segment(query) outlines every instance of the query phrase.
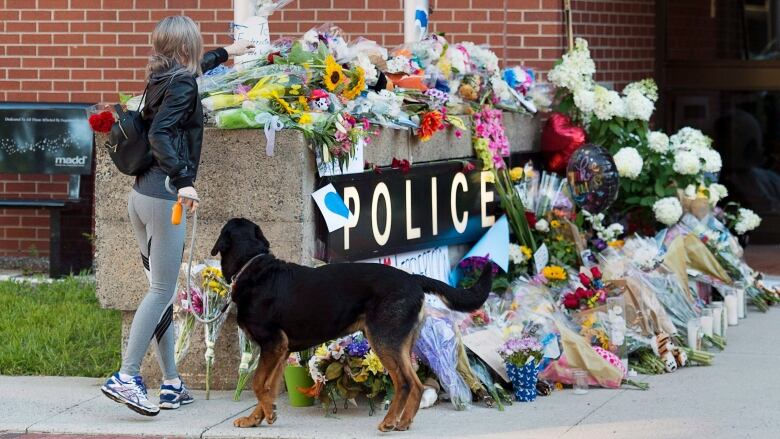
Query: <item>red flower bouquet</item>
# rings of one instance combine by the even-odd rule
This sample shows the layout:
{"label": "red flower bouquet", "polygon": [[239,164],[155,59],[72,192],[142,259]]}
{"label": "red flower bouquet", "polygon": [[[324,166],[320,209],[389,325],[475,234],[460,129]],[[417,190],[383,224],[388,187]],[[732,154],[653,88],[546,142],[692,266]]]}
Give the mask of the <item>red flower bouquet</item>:
{"label": "red flower bouquet", "polygon": [[110,132],[113,125],[115,121],[114,117],[112,113],[108,111],[103,111],[103,112],[90,115],[88,120],[91,127],[95,132],[106,133]]}

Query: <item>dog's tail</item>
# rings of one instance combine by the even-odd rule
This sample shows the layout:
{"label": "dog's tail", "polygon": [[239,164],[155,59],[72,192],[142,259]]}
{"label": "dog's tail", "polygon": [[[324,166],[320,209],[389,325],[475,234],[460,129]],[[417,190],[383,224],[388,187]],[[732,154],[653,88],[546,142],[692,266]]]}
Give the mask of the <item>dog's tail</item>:
{"label": "dog's tail", "polygon": [[452,310],[462,312],[471,312],[480,308],[487,299],[491,290],[492,282],[492,270],[486,269],[475,284],[471,288],[465,289],[454,288],[443,282],[420,275],[413,275],[416,281],[426,293],[435,294]]}

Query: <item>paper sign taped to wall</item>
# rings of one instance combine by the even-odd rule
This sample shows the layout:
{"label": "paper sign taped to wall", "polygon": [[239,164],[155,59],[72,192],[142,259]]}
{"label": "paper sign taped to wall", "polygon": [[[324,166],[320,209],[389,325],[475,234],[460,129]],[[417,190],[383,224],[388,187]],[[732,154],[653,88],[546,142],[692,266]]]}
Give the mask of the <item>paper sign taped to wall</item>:
{"label": "paper sign taped to wall", "polygon": [[344,202],[342,197],[337,193],[333,184],[329,184],[311,194],[325,220],[329,231],[330,232],[343,228],[351,218],[352,214]]}

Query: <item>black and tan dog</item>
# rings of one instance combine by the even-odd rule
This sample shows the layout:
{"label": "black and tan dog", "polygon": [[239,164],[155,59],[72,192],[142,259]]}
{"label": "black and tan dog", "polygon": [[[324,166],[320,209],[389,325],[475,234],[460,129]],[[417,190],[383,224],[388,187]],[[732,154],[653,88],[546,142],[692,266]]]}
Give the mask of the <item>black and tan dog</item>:
{"label": "black and tan dog", "polygon": [[491,283],[491,270],[487,270],[473,288],[468,290],[453,288],[442,282],[379,264],[335,264],[312,268],[281,261],[269,253],[269,244],[257,225],[246,219],[232,219],[224,226],[211,254],[221,254],[223,273],[226,279],[233,279],[232,299],[237,305],[237,322],[261,348],[261,362],[253,380],[253,389],[259,402],[250,416],[237,419],[233,424],[239,427],[257,427],[264,419],[269,425],[275,421],[274,402],[281,384],[285,362],[290,352],[300,351],[359,330],[363,332],[392,379],[395,393],[386,416],[379,426],[381,431],[408,430],[419,407],[423,387],[412,367],[410,356],[413,343],[421,320],[425,293],[437,294],[452,310],[469,312],[479,308],[487,298]]}

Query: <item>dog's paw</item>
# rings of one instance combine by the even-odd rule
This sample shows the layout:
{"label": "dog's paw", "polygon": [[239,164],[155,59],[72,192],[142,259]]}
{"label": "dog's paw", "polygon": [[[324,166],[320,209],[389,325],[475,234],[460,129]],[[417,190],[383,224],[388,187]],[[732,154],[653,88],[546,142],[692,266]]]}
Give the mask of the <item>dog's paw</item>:
{"label": "dog's paw", "polygon": [[406,423],[401,422],[395,427],[395,431],[406,431],[410,429],[411,423],[412,422]]}
{"label": "dog's paw", "polygon": [[256,418],[251,416],[245,416],[247,417],[242,417],[235,420],[233,424],[235,427],[244,428],[256,427],[261,423],[261,419]]}
{"label": "dog's paw", "polygon": [[396,428],[396,424],[394,423],[389,423],[385,421],[381,422],[378,427],[379,431],[384,432],[390,432],[395,430]]}

